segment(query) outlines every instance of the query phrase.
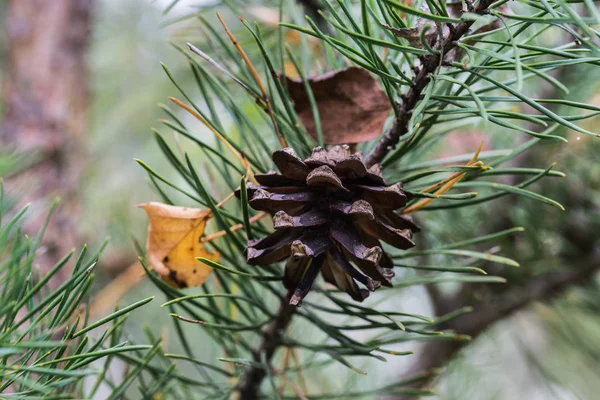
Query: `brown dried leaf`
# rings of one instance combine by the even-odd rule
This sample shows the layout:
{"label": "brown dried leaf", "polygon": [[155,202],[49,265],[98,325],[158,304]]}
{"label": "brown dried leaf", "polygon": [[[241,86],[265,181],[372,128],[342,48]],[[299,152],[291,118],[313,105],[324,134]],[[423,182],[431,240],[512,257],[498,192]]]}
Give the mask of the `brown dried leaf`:
{"label": "brown dried leaf", "polygon": [[[391,106],[387,97],[376,81],[367,70],[357,67],[351,67],[307,78],[317,104],[325,144],[347,144],[364,142],[377,138],[381,132],[386,119],[391,111]],[[296,78],[285,77],[290,95],[294,103],[294,107],[302,123],[312,137],[317,138],[314,119],[310,103],[302,81]]]}
{"label": "brown dried leaf", "polygon": [[207,221],[212,215],[209,210],[173,206],[155,202],[138,205],[145,210],[149,218],[150,222],[148,229],[147,250],[151,264],[164,281],[178,287],[191,287],[201,285],[213,269],[195,259],[198,257],[203,257],[216,262],[220,257],[219,252],[211,252],[206,249],[200,239],[204,232]]}

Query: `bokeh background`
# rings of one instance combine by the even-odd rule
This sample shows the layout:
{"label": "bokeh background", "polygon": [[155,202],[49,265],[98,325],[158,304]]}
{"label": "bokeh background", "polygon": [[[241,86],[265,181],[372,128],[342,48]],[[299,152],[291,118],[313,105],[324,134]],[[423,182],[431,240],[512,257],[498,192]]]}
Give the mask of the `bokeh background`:
{"label": "bokeh background", "polygon": [[[6,180],[9,195],[33,202],[34,214],[42,215],[56,195],[63,197],[62,228],[58,228],[57,251],[86,242],[98,248],[107,236],[111,239],[104,252],[97,288],[99,292],[137,260],[135,241],[145,242],[146,216],[135,205],[158,198],[147,182],[146,173],[133,159],[141,158],[166,177],[177,179],[154,140],[151,128],[158,126],[157,119],[165,116],[158,105],[177,92],[161,67],[162,61],[182,87],[193,83],[186,59],[169,43],[202,42],[202,32],[192,18],[178,21],[196,10],[215,22],[215,11],[223,7],[198,0],[182,0],[170,9],[171,0],[51,0],[90,16],[69,14],[80,26],[68,35],[88,38],[78,43],[83,71],[70,65],[68,74],[81,73],[81,79],[65,80],[64,85],[87,85],[87,90],[67,90],[48,83],[46,105],[56,101],[55,96],[68,96],[68,104],[75,102],[83,117],[81,126],[72,126],[68,115],[54,123],[52,140],[40,142],[35,114],[25,121],[31,135],[10,136],[11,122],[5,106],[11,95],[10,82],[19,77],[10,61],[32,40],[42,40],[42,44],[28,51],[42,51],[44,18],[60,18],[60,6],[51,13],[37,15],[24,7],[18,21],[8,10],[21,0],[0,1],[0,19],[4,21],[0,52],[0,80],[4,88],[0,106],[3,116],[0,173]],[[543,298],[485,326],[470,344],[462,346],[453,356],[437,387],[440,399],[597,399],[600,392],[600,297],[597,274],[551,298]],[[514,162],[545,168],[548,162],[557,162],[557,169],[567,174],[567,179],[545,179],[534,189],[566,206],[565,213],[522,198],[505,197],[485,206],[453,211],[431,212],[419,219],[428,235],[418,239],[423,243],[447,243],[517,226],[527,227],[527,231],[502,243],[502,254],[520,261],[520,270],[497,271],[518,288],[543,272],[600,265],[600,139],[564,131],[569,143],[543,143]],[[313,375],[309,385],[320,390],[342,387],[366,388],[390,382],[414,370],[422,353],[437,357],[426,345],[409,343],[402,348],[416,351],[414,356],[359,365],[370,373],[366,377],[338,367],[325,375]],[[494,128],[471,124],[448,136],[444,144],[430,151],[428,157],[447,157],[473,150],[484,137],[486,149],[510,148],[516,139]],[[438,285],[434,290],[417,287],[408,288],[394,298],[371,297],[370,304],[389,302],[404,311],[433,315],[437,310],[436,298],[454,293],[457,287]],[[566,97],[600,105],[600,69],[583,67],[569,69],[564,79],[571,92]],[[153,329],[168,336],[168,314],[158,309],[158,303],[137,313],[129,321],[129,333],[134,340],[141,337],[141,328],[150,322]],[[108,298],[107,304],[136,300],[156,289],[143,281],[126,286],[125,294]],[[246,18],[266,23],[277,17],[259,1],[249,2],[242,10]],[[199,332],[196,345],[211,360],[220,354]],[[470,297],[501,296],[507,288],[476,287]],[[557,97],[545,87],[528,87],[542,97]],[[598,132],[599,118],[584,122],[586,129]],[[41,68],[44,60],[28,59],[33,68]],[[12,152],[17,140],[26,150]],[[210,140],[208,133],[199,128],[197,134]],[[168,351],[177,352],[177,344],[174,340]],[[64,79],[50,75],[40,80]],[[72,24],[68,17],[61,24]],[[62,132],[71,132],[61,139]]]}

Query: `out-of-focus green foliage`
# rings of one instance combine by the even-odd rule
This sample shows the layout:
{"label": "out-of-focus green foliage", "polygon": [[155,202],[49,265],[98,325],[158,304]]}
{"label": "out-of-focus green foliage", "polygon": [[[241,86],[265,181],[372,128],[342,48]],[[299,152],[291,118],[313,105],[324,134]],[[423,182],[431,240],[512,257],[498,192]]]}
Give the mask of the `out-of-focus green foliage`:
{"label": "out-of-focus green foliage", "polygon": [[[600,369],[598,361],[600,322],[598,311],[600,303],[598,279],[589,282],[582,288],[569,291],[564,298],[547,305],[538,304],[532,309],[501,322],[486,335],[470,346],[451,365],[440,387],[441,399],[479,398],[485,399],[522,397],[534,399],[593,399],[600,388],[599,384]],[[538,184],[538,190],[549,193],[567,209],[565,213],[552,213],[529,202],[507,199],[498,205],[505,213],[492,221],[494,225],[517,223],[534,227],[515,241],[508,240],[501,244],[503,251],[520,260],[524,268],[504,272],[507,279],[517,285],[542,272],[576,269],[598,261],[597,252],[600,246],[600,165],[597,161],[600,150],[600,141],[569,131],[564,134],[570,140],[568,145],[548,144],[528,156],[529,161],[540,163],[551,161],[564,166],[567,177],[558,184],[549,181]],[[568,77],[571,100],[584,98],[597,105],[600,73],[593,68],[577,68]],[[591,130],[598,125],[597,116],[584,124]]]}
{"label": "out-of-focus green foliage", "polygon": [[[126,372],[115,381],[107,373],[112,367],[114,360],[122,356],[136,354],[142,358],[150,358],[159,350],[160,340],[152,346],[130,344],[124,339],[123,326],[130,312],[151,301],[152,297],[134,303],[96,321],[90,321],[88,317],[90,294],[99,253],[89,255],[86,247],[76,256],[74,250],[67,254],[54,266],[43,274],[35,263],[46,224],[36,237],[27,237],[21,229],[28,207],[15,211],[5,206],[4,187],[0,185],[0,285],[0,397],[7,399],[65,399],[93,397],[108,382],[114,382],[112,393],[115,398],[119,392],[124,392],[137,376],[135,371]],[[72,274],[57,285],[55,275],[65,274],[68,268],[72,268]]]}

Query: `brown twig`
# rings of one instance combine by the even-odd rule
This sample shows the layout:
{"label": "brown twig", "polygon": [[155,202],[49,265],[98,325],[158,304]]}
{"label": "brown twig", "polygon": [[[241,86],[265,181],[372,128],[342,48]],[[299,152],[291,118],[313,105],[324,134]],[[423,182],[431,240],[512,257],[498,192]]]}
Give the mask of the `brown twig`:
{"label": "brown twig", "polygon": [[146,274],[139,261],[135,261],[116,277],[94,296],[90,309],[90,319],[96,320],[111,310],[122,297],[140,283]]}
{"label": "brown twig", "polygon": [[[430,80],[430,74],[434,73],[440,63],[447,54],[455,48],[459,39],[466,34],[474,21],[471,20],[462,22],[453,27],[437,49],[439,52],[435,54],[429,54],[421,58],[421,67],[415,67],[416,75],[408,92],[402,96],[402,100],[397,111],[397,117],[389,131],[384,134],[373,149],[367,156],[364,163],[369,167],[382,161],[387,154],[395,147],[401,137],[408,132],[408,127],[413,111],[417,105],[425,88]],[[493,0],[481,0],[473,9],[473,13],[482,15],[486,13]]]}
{"label": "brown twig", "polygon": [[290,349],[291,351],[292,357],[296,366],[297,370],[298,379],[300,383],[300,386],[305,393],[308,391],[305,378],[304,379],[304,375],[302,371],[301,363],[299,358],[297,349],[296,348],[292,348]]}
{"label": "brown twig", "polygon": [[280,306],[274,318],[261,335],[261,341],[258,347],[253,352],[253,360],[261,365],[254,364],[243,377],[238,388],[240,400],[252,400],[257,399],[261,384],[267,373],[265,369],[270,367],[262,362],[269,364],[275,353],[282,343],[281,335],[290,323],[293,315],[297,308],[289,303],[294,291],[289,291],[281,300]]}
{"label": "brown twig", "polygon": [[[281,376],[284,377],[289,366],[290,359],[291,353],[292,348],[286,348],[285,351],[283,362],[283,366],[280,372]],[[284,392],[286,384],[286,381],[282,379],[282,381],[279,386],[277,390],[278,396],[282,396]]]}
{"label": "brown twig", "polygon": [[305,394],[305,390],[298,386],[283,373],[282,372],[275,369],[273,371],[276,375],[280,377],[283,382],[283,385],[287,385],[288,386],[293,390],[296,396],[299,400],[309,400],[307,396]]}
{"label": "brown twig", "polygon": [[[222,230],[206,236],[200,239],[201,243],[205,243],[214,240],[227,234],[227,230]],[[256,215],[250,218],[249,221],[251,223],[255,222],[270,214],[263,212],[261,212]],[[228,229],[232,232],[238,230],[245,226],[242,224],[236,224]]]}

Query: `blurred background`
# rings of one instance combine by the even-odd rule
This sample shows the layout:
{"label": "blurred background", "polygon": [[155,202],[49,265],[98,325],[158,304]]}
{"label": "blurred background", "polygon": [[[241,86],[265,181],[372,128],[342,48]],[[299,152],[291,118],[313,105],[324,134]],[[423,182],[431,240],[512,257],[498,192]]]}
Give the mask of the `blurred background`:
{"label": "blurred background", "polygon": [[[62,196],[62,205],[49,232],[45,255],[50,261],[85,242],[95,249],[109,236],[98,278],[98,291],[134,263],[137,256],[134,241],[145,242],[146,216],[135,205],[157,199],[134,157],[151,163],[152,167],[168,178],[177,179],[155,142],[151,129],[164,114],[157,105],[177,92],[161,67],[162,61],[182,87],[193,82],[186,59],[169,43],[202,42],[202,32],[194,21],[182,18],[197,10],[214,22],[215,9],[207,1],[95,0],[5,0],[0,3],[0,19],[4,25],[0,39],[0,81],[3,87],[0,102],[0,174],[5,180],[9,197],[33,204],[32,230],[38,227],[54,196]],[[324,390],[341,386],[363,388],[388,383],[422,367],[448,367],[437,384],[440,399],[597,399],[600,392],[600,293],[596,271],[600,263],[600,140],[573,132],[564,132],[570,143],[543,143],[513,162],[545,169],[549,161],[568,176],[564,179],[547,179],[536,184],[534,190],[563,204],[568,211],[546,208],[521,197],[504,197],[482,207],[432,212],[419,220],[427,234],[419,238],[420,245],[447,243],[518,226],[527,227],[526,232],[502,241],[502,254],[519,261],[521,268],[494,272],[510,280],[506,287],[472,286],[467,290],[441,285],[432,288],[410,287],[391,300],[372,295],[370,304],[386,301],[411,312],[433,315],[448,312],[448,307],[469,305],[473,299],[508,304],[505,311],[472,325],[473,342],[453,345],[405,344],[417,354],[385,363],[371,362],[359,366],[369,371],[368,378],[338,368],[325,377],[316,375],[309,386]],[[432,157],[447,157],[473,150],[484,137],[487,150],[513,147],[514,135],[508,140],[499,129],[472,125],[458,132],[428,154]],[[567,98],[600,105],[600,69],[588,67],[571,68],[563,78],[570,90]],[[158,333],[165,333],[169,315],[148,307],[128,320],[133,339],[150,317]],[[278,17],[260,1],[248,2],[241,10],[247,19],[271,22]],[[535,290],[559,272],[578,268],[587,272],[537,296]],[[123,302],[147,296],[153,287],[143,281],[126,287]],[[541,98],[562,96],[545,87],[528,87]],[[198,341],[210,360],[220,355],[208,342]],[[599,118],[586,121],[584,128],[598,132]]]}

